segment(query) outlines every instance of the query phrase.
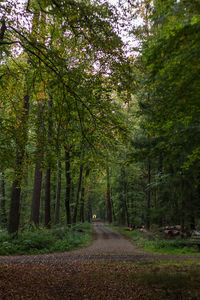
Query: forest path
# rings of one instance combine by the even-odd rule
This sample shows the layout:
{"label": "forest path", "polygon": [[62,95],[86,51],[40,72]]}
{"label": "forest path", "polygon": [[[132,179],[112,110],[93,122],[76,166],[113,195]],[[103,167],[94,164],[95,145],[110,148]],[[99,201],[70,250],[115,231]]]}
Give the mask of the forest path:
{"label": "forest path", "polygon": [[200,259],[200,255],[178,255],[156,254],[151,253],[140,250],[137,249],[128,239],[118,232],[117,232],[106,226],[101,222],[94,222],[94,236],[95,238],[91,246],[71,251],[60,253],[55,253],[39,255],[31,255],[9,256],[0,256],[0,264],[18,264],[31,265],[46,264],[55,265],[62,264],[66,262],[74,262],[79,261],[84,262],[91,261],[124,262],[128,261],[132,262],[143,261],[175,260],[196,259]]}
{"label": "forest path", "polygon": [[[193,299],[199,299],[200,294],[199,283],[197,289],[190,288],[184,289],[183,285],[187,286],[188,278],[184,284],[180,280],[180,286],[174,288],[174,273],[170,281],[172,285],[171,289],[165,287],[166,277],[157,288],[159,274],[161,271],[161,280],[163,275],[162,267],[168,275],[170,263],[169,261],[169,266],[164,264],[160,267],[153,261],[160,260],[175,260],[189,258],[198,258],[195,256],[174,256],[152,254],[138,250],[130,241],[117,232],[107,227],[102,223],[95,223],[95,240],[91,246],[77,250],[69,252],[39,255],[5,256],[0,258],[0,300],[15,300],[19,299],[26,300],[81,300],[85,299],[90,300],[141,300],[180,299],[184,300]],[[144,273],[147,274],[155,274],[156,278],[154,285],[145,284],[140,279]],[[173,267],[171,272],[177,272],[177,261],[175,267]],[[176,288],[179,298],[173,298]],[[197,297],[190,298],[193,292],[198,293]],[[183,275],[187,270],[183,269]],[[179,265],[182,267],[182,260]]]}

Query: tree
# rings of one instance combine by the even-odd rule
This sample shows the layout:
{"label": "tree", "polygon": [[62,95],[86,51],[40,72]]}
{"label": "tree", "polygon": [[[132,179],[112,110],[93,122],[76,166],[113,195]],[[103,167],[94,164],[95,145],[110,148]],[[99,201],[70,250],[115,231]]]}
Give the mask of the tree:
{"label": "tree", "polygon": [[8,230],[9,234],[15,233],[17,232],[19,227],[20,209],[20,202],[21,186],[21,182],[23,174],[23,162],[25,154],[25,147],[27,139],[27,127],[29,108],[29,96],[26,90],[26,94],[24,97],[23,101],[22,110],[19,116],[18,121],[19,139],[17,139],[16,159],[16,163],[14,171],[14,174],[15,178],[12,184],[12,189],[11,200],[9,216]]}
{"label": "tree", "polygon": [[[189,1],[154,1],[154,8],[152,17],[153,25],[153,35],[151,35],[144,45],[141,59],[143,66],[146,70],[142,92],[139,96],[141,100],[140,104],[142,113],[145,118],[143,124],[147,135],[151,135],[150,151],[154,166],[158,166],[160,156],[162,156],[164,174],[170,176],[171,184],[175,184],[174,180],[178,181],[175,189],[180,189],[181,199],[178,204],[182,221],[182,227],[184,227],[183,223],[190,223],[190,218],[187,212],[193,210],[193,206],[196,202],[197,192],[195,187],[196,177],[199,168],[198,163],[198,132],[198,106],[197,99],[199,92],[197,87],[199,79],[196,68],[199,64],[199,60],[197,56],[198,40],[198,30],[199,22],[197,18],[199,7],[195,1],[192,5]],[[175,194],[168,191],[168,198],[171,203],[175,202]],[[185,185],[194,198],[188,204],[188,196],[185,190]],[[159,179],[155,184],[165,189],[165,182]],[[141,96],[148,93],[152,100],[148,102]],[[160,197],[166,198],[166,192],[161,192]],[[148,188],[152,188],[153,181]],[[188,144],[188,140],[193,142]],[[165,199],[165,205],[168,203]]]}

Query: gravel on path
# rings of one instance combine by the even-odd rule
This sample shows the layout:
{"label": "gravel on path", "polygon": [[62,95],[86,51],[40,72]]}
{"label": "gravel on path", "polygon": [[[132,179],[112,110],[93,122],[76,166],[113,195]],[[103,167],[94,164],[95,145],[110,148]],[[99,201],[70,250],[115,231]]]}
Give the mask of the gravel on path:
{"label": "gravel on path", "polygon": [[73,262],[102,261],[115,262],[119,261],[124,262],[128,261],[132,262],[143,261],[174,260],[197,259],[200,259],[200,255],[173,255],[155,254],[147,252],[140,250],[126,238],[121,234],[105,226],[104,223],[96,222],[94,225],[94,235],[95,239],[92,245],[88,247],[72,251],[65,252],[61,253],[55,253],[39,255],[31,255],[9,256],[0,256],[0,264],[19,264],[32,265],[45,264],[56,265],[69,262]]}

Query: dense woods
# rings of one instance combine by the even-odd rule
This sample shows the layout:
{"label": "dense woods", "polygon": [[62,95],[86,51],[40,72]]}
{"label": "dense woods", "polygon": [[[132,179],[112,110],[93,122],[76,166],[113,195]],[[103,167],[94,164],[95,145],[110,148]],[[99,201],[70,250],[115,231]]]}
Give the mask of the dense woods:
{"label": "dense woods", "polygon": [[29,225],[51,227],[55,225],[68,225],[80,222],[91,221],[93,214],[106,221],[128,226],[146,226],[147,230],[154,226],[181,225],[183,230],[199,227],[200,209],[200,123],[200,75],[199,71],[200,65],[200,8],[199,1],[181,0],[162,0],[120,1],[115,5],[99,0],[72,0],[68,1],[48,0],[10,1],[0,2],[0,181],[0,220],[2,229],[8,228],[8,234],[15,234]]}

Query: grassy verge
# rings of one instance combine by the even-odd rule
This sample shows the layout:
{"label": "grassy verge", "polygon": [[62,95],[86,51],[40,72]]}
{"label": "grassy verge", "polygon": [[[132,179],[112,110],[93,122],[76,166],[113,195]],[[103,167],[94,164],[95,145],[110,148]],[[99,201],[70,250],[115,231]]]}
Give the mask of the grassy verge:
{"label": "grassy verge", "polygon": [[92,224],[88,223],[81,224],[77,224],[71,227],[73,228],[61,227],[53,228],[49,230],[42,228],[36,230],[33,226],[18,234],[18,239],[8,235],[7,232],[3,231],[0,232],[0,255],[8,255],[31,254],[41,254],[55,252],[62,252],[72,250],[90,245],[92,241],[92,235],[93,229]]}
{"label": "grassy verge", "polygon": [[139,267],[137,273],[132,275],[130,279],[134,279],[138,284],[145,286],[146,289],[155,292],[155,299],[183,299],[187,300],[192,299],[200,299],[200,284],[199,286],[200,278],[200,263],[196,261],[183,261],[179,262],[156,262],[158,263],[146,266],[141,270]]}
{"label": "grassy verge", "polygon": [[151,233],[144,233],[137,229],[133,231],[126,231],[124,227],[110,226],[113,227],[111,228],[120,232],[124,235],[130,238],[137,246],[138,247],[150,252],[164,254],[175,254],[179,255],[183,254],[190,255],[200,255],[198,248],[187,246],[187,241],[181,239],[167,240],[164,239],[158,234],[150,232]]}

